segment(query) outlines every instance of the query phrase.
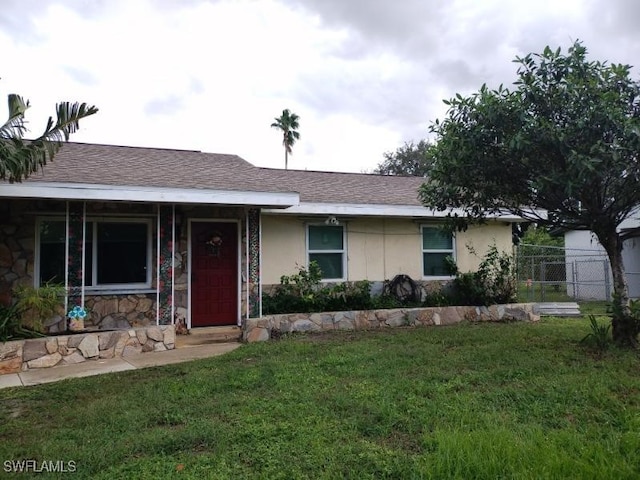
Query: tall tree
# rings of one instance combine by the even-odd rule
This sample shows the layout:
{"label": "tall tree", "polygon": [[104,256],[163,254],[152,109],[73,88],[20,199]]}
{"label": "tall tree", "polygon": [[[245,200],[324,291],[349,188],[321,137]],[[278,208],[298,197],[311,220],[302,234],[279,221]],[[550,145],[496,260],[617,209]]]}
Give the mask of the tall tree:
{"label": "tall tree", "polygon": [[56,105],[56,121],[49,117],[45,130],[40,136],[33,140],[22,139],[27,131],[25,124],[25,113],[29,106],[29,102],[15,94],[8,94],[8,119],[0,128],[0,180],[7,180],[11,182],[20,182],[52,160],[61,147],[63,142],[69,140],[70,135],[78,130],[80,120],[99,111],[96,107],[85,104],[63,102]]}
{"label": "tall tree", "polygon": [[539,224],[570,229],[582,228],[593,231],[606,251],[612,268],[614,289],[613,337],[619,345],[636,345],[640,324],[630,313],[627,283],[622,256],[623,239],[617,227],[640,206],[640,83],[630,78],[630,66],[586,60],[587,49],[579,42],[575,42],[566,53],[546,47],[543,53],[516,58],[518,78],[512,91],[502,87],[490,91],[485,85],[476,93],[466,98],[460,95],[448,101],[449,109],[444,121],[435,121],[431,128],[437,138],[434,165],[427,183],[423,185],[420,194],[423,204],[449,212],[449,219],[460,229],[470,222],[482,221],[487,214],[509,212]]}
{"label": "tall tree", "polygon": [[274,118],[274,122],[270,126],[281,130],[283,134],[283,144],[285,151],[285,169],[288,169],[288,155],[292,153],[292,147],[296,141],[301,137],[297,130],[299,127],[299,116],[288,109],[284,109],[281,116]]}
{"label": "tall tree", "polygon": [[375,168],[374,173],[385,175],[426,176],[430,170],[433,159],[431,152],[433,145],[425,140],[420,140],[416,145],[413,141],[406,142],[394,152],[385,152],[383,161]]}

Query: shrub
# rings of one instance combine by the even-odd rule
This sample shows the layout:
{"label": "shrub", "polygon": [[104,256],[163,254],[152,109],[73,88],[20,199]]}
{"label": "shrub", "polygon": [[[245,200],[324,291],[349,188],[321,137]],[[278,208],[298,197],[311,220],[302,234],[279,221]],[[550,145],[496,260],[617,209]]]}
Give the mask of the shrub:
{"label": "shrub", "polygon": [[17,339],[30,338],[42,336],[39,332],[34,331],[27,328],[22,325],[21,317],[18,308],[14,305],[10,306],[0,305],[0,342],[4,342]]}
{"label": "shrub", "polygon": [[30,286],[19,285],[15,290],[14,294],[16,301],[15,306],[21,319],[22,327],[34,331],[44,333],[43,321],[50,318],[63,309],[63,301],[66,291],[62,285],[48,283],[37,288]]}
{"label": "shrub", "polygon": [[373,309],[374,305],[370,294],[371,282],[365,280],[352,283],[347,282],[324,286],[321,282],[321,272],[318,263],[311,261],[308,270],[300,266],[296,274],[282,276],[279,284],[272,295],[263,294],[263,314],[288,313],[304,313],[325,311],[356,310]]}
{"label": "shrub", "polygon": [[513,257],[505,252],[500,252],[494,244],[489,247],[476,272],[461,273],[455,268],[455,278],[453,282],[453,296],[457,303],[463,305],[486,305],[515,302],[517,291],[517,285]]}
{"label": "shrub", "polygon": [[609,334],[611,323],[601,325],[597,321],[594,315],[589,315],[591,332],[584,337],[581,341],[581,343],[587,343],[591,345],[601,352],[607,349],[613,341]]}

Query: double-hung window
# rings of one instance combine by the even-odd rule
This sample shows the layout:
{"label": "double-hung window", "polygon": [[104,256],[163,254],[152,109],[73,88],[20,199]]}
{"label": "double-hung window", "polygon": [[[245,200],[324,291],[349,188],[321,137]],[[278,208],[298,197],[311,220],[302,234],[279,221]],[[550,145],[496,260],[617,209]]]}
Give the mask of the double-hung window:
{"label": "double-hung window", "polygon": [[[105,219],[97,220],[87,219],[85,226],[84,259],[84,283],[87,288],[102,289],[124,289],[149,288],[151,284],[151,221],[146,219]],[[49,282],[64,284],[65,278],[65,238],[66,224],[63,219],[41,219],[38,223],[38,284]]]}
{"label": "double-hung window", "polygon": [[345,273],[345,248],[344,227],[341,225],[308,225],[308,233],[307,237],[308,241],[308,262],[314,261],[319,265],[323,280],[344,280],[346,276]]}
{"label": "double-hung window", "polygon": [[447,256],[455,261],[455,240],[453,234],[445,232],[441,228],[434,226],[422,226],[422,241],[423,277],[450,277],[450,270],[447,266]]}

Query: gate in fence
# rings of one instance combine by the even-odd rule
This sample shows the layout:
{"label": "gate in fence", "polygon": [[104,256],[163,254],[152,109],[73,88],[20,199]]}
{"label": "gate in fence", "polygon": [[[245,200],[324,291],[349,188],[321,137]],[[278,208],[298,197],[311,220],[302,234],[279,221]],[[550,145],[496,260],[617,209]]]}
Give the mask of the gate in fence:
{"label": "gate in fence", "polygon": [[601,250],[567,250],[563,247],[554,247],[522,244],[517,247],[516,254],[516,264],[519,289],[519,298],[532,302],[574,301],[579,300],[607,300],[611,298],[612,290],[611,274],[608,259]]}

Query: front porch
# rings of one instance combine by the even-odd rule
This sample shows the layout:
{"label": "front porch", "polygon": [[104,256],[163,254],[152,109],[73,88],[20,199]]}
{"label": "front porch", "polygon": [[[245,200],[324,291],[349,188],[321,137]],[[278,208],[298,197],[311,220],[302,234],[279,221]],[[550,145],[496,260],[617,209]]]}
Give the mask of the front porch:
{"label": "front porch", "polygon": [[[60,334],[67,330],[66,312],[76,305],[87,309],[86,331],[122,330],[184,323],[185,327],[216,325],[242,325],[243,320],[261,315],[260,267],[260,206],[239,206],[129,202],[11,199],[3,201],[0,212],[0,302],[10,304],[13,300],[13,290],[18,285],[40,286],[48,282],[63,284],[67,292],[58,314],[44,321],[45,333]],[[208,245],[211,234],[225,233],[218,246]],[[227,280],[214,274],[227,259]],[[215,307],[226,301],[225,317]],[[202,270],[203,263],[208,263],[210,268]],[[210,281],[203,281],[205,272]]]}

